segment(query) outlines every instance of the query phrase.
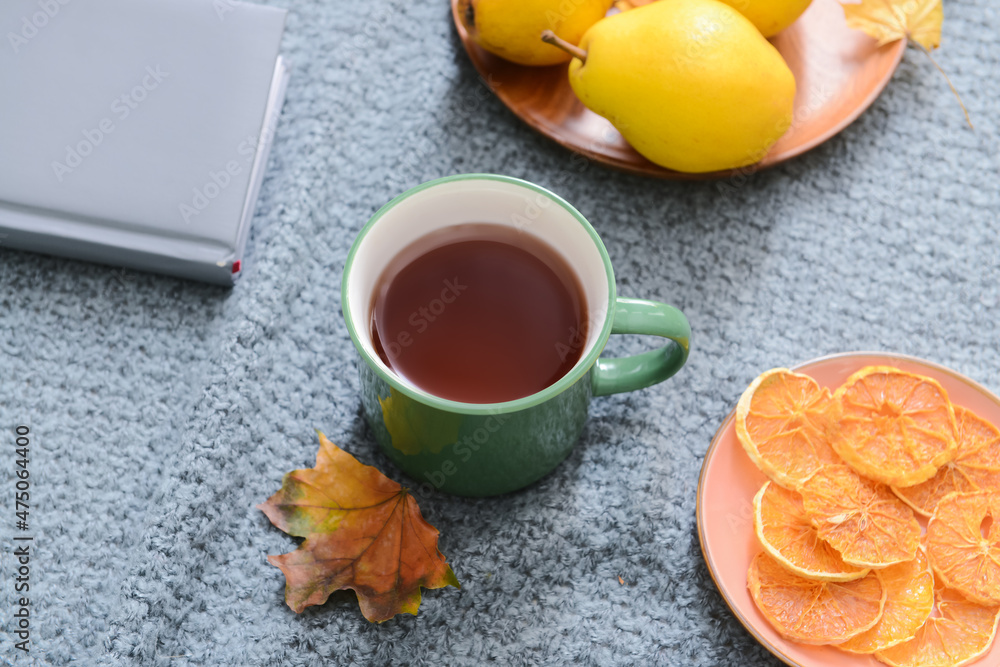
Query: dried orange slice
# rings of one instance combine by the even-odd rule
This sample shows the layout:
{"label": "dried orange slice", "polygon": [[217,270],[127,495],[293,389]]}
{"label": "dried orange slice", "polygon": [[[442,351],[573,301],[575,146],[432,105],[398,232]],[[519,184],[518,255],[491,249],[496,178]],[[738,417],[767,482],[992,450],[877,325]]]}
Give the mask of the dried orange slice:
{"label": "dried orange slice", "polygon": [[907,487],[893,487],[894,492],[917,512],[925,516],[931,516],[937,503],[945,496],[953,492],[968,492],[984,489],[1000,489],[1000,430],[971,411],[955,405],[958,449],[954,460],[943,465],[932,478],[920,484]]}
{"label": "dried orange slice", "polygon": [[833,405],[829,389],[821,388],[813,378],[781,368],[765,372],[757,377],[744,392],[737,405],[735,427],[738,438],[750,458],[763,473],[782,486],[794,488],[822,465],[842,462],[827,442],[826,433]]}
{"label": "dried orange slice", "polygon": [[916,556],[913,560],[888,567],[880,572],[882,581],[887,590],[887,597],[882,617],[874,627],[850,639],[837,647],[852,653],[874,653],[911,639],[930,616],[934,605],[934,579],[927,557],[922,549],[918,549]]}
{"label": "dried orange slice", "polygon": [[952,493],[941,500],[928,524],[926,540],[928,554],[932,567],[943,584],[960,592],[972,601],[985,605],[1000,605],[1000,491],[977,491],[968,493]]}
{"label": "dried orange slice", "polygon": [[754,497],[754,528],[759,541],[767,553],[785,567],[800,576],[819,581],[849,581],[864,577],[870,570],[847,564],[833,547],[820,538],[804,509],[802,499],[799,493],[781,487],[768,480]]}
{"label": "dried orange slice", "polygon": [[786,639],[809,644],[825,644],[840,643],[874,626],[881,617],[886,598],[886,590],[876,572],[872,572],[863,578],[848,582],[819,582],[804,578],[786,569],[766,553],[761,551],[753,560],[748,572],[748,587],[755,603],[768,622]]}
{"label": "dried orange slice", "polygon": [[983,606],[970,602],[955,591],[939,588],[935,592],[935,602],[940,616],[933,616],[920,628],[912,639],[875,653],[877,659],[893,667],[959,667],[975,661],[989,650],[996,633],[1000,614],[1000,606]]}
{"label": "dried orange slice", "polygon": [[810,515],[820,537],[830,543],[841,555],[846,563],[862,567],[880,568],[914,559],[922,530],[911,509],[892,493],[889,487],[862,477],[845,465],[823,466],[800,486],[805,511]]}
{"label": "dried orange slice", "polygon": [[890,485],[904,487],[920,483],[933,477],[939,467],[953,458],[957,449],[955,415],[946,392],[937,381],[890,367],[869,366],[855,373],[833,394],[840,411],[837,427],[831,429],[831,445],[844,460],[864,476]]}

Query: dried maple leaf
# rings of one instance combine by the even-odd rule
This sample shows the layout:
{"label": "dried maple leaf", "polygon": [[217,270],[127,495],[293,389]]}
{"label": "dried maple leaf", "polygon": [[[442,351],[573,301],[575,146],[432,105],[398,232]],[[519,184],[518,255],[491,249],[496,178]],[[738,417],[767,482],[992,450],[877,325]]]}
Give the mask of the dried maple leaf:
{"label": "dried maple leaf", "polygon": [[865,33],[877,40],[877,47],[902,39],[906,39],[920,48],[944,77],[963,110],[968,125],[974,129],[970,116],[957,90],[947,75],[929,52],[940,45],[943,19],[943,0],[861,0],[861,3],[840,3],[844,10],[847,26]]}
{"label": "dried maple leaf", "polygon": [[861,4],[848,4],[842,3],[848,27],[862,31],[876,39],[879,46],[901,39],[909,39],[929,50],[937,48],[940,44],[943,15],[942,0],[862,0]]}
{"label": "dried maple leaf", "polygon": [[351,589],[356,592],[361,611],[368,621],[382,622],[399,613],[417,614],[421,599],[420,588],[434,589],[450,585],[460,589],[454,573],[437,547],[438,531],[424,520],[414,499],[408,491],[370,466],[363,465],[319,433],[320,447],[314,468],[296,470],[285,474],[281,489],[259,507],[276,527],[291,535],[307,538],[296,551],[278,556],[268,556],[268,561],[282,570],[286,578],[286,604],[299,614],[308,606],[323,604],[334,590]]}

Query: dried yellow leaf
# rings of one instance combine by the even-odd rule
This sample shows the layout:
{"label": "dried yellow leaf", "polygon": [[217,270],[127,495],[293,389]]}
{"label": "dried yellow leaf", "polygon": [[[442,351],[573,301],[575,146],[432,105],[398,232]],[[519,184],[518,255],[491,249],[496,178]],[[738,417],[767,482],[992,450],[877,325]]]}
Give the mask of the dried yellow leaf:
{"label": "dried yellow leaf", "polygon": [[848,4],[842,3],[848,27],[862,31],[879,41],[878,46],[902,39],[908,39],[919,44],[929,51],[940,45],[943,10],[942,0],[862,0],[861,4]]}

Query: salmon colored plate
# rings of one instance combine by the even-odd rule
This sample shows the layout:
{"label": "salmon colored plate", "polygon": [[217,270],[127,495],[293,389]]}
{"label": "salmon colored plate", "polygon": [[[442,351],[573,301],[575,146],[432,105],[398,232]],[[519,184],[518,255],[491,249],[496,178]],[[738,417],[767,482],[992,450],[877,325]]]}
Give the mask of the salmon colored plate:
{"label": "salmon colored plate", "polygon": [[[745,454],[735,434],[734,415],[731,411],[717,432],[706,455],[700,476],[697,499],[697,522],[701,547],[710,572],[724,599],[738,619],[762,645],[787,664],[799,667],[885,667],[873,657],[850,655],[832,647],[798,645],[781,638],[756,608],[747,589],[747,571],[752,559],[761,549],[755,537],[753,525],[753,497],[766,480]],[[837,354],[806,362],[792,370],[811,376],[821,385],[834,390],[853,373],[867,365],[888,365],[936,379],[946,389],[953,404],[966,407],[994,424],[1000,424],[1000,399],[974,381],[944,367],[916,358],[886,353],[858,353]],[[989,652],[972,665],[1000,665],[1000,642],[995,642]]]}
{"label": "salmon colored plate", "polygon": [[737,169],[700,174],[682,173],[660,167],[648,161],[631,148],[608,121],[590,111],[581,104],[567,81],[567,65],[531,67],[511,63],[487,52],[471,41],[458,15],[458,0],[451,0],[453,18],[459,35],[476,69],[502,102],[531,127],[566,147],[591,159],[627,172],[676,180],[701,180],[745,174],[781,163],[814,147],[838,133],[860,115],[875,99],[886,85],[903,56],[905,41],[900,41],[877,48],[875,40],[847,27],[842,9],[837,0],[814,0],[809,8],[792,26],[771,39],[790,67],[797,82],[793,125],[758,164]]}

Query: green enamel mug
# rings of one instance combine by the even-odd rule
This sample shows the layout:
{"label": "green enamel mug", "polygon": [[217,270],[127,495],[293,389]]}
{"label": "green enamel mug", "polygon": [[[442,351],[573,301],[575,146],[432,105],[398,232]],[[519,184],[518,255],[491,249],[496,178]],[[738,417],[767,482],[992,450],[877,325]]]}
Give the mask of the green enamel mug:
{"label": "green enamel mug", "polygon": [[[401,194],[380,209],[361,230],[348,255],[342,281],[342,308],[349,333],[363,363],[359,364],[363,411],[380,446],[396,465],[416,481],[422,494],[435,490],[465,496],[491,496],[521,489],[549,473],[568,455],[583,430],[591,397],[642,389],[671,377],[685,364],[689,350],[690,326],[679,309],[659,302],[617,297],[610,257],[593,227],[574,207],[552,192],[523,180],[491,174],[463,174],[430,181]],[[398,253],[428,234],[468,222],[509,225],[556,248],[578,277],[586,301],[589,323],[580,359],[563,377],[541,391],[516,400],[489,404],[457,402],[427,393],[392,371],[377,354],[371,335],[373,296],[383,270]],[[667,339],[662,347],[622,359],[599,357],[611,334],[649,334]]]}

